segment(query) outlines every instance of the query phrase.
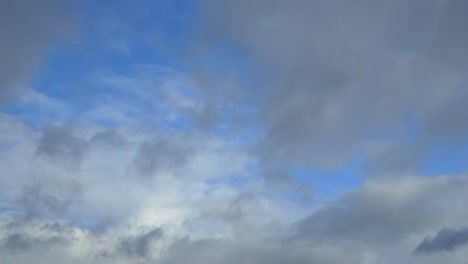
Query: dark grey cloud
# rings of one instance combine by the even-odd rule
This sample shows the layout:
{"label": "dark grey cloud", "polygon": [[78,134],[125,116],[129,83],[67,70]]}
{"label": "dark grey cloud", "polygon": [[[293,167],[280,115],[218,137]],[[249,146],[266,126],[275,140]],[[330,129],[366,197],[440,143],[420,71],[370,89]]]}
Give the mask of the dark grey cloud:
{"label": "dark grey cloud", "polygon": [[77,5],[68,0],[48,0],[39,2],[31,0],[6,0],[0,2],[0,40],[2,44],[0,48],[0,105],[4,105],[12,100],[18,95],[19,91],[18,87],[25,84],[32,75],[35,68],[40,64],[41,58],[47,50],[51,41],[68,35],[72,32],[74,27],[73,22]]}
{"label": "dark grey cloud", "polygon": [[46,157],[50,160],[60,165],[69,166],[76,168],[80,165],[85,153],[88,148],[88,144],[87,140],[76,135],[72,129],[64,126],[49,125],[44,127],[41,137],[37,145],[36,155]]}
{"label": "dark grey cloud", "polygon": [[456,230],[457,229],[444,228],[438,232],[433,238],[427,237],[422,241],[414,251],[416,253],[421,253],[446,252],[454,250],[468,243],[468,230],[467,228]]}
{"label": "dark grey cloud", "polygon": [[137,236],[131,237],[127,237],[122,239],[117,248],[118,253],[130,257],[136,257],[143,258],[148,256],[150,252],[152,243],[159,241],[163,236],[164,232],[162,228],[156,228],[148,232]]}

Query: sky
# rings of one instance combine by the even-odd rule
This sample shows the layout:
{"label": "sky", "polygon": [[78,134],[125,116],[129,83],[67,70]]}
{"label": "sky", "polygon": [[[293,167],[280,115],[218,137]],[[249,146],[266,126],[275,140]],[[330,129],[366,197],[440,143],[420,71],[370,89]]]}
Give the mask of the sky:
{"label": "sky", "polygon": [[463,264],[468,258],[468,92],[468,1],[462,0],[146,0],[84,1],[60,0],[2,0],[0,6],[0,264],[50,263],[137,264],[157,263],[162,264],[240,264],[443,263]]}

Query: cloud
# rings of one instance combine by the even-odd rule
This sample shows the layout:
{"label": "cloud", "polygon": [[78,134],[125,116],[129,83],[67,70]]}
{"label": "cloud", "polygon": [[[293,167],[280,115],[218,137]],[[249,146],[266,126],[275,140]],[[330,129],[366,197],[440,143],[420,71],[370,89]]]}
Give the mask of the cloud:
{"label": "cloud", "polygon": [[145,142],[141,144],[135,157],[134,163],[139,173],[145,177],[149,177],[156,171],[173,170],[182,166],[187,162],[188,156],[190,151],[188,146],[182,146],[176,143],[162,140],[151,143]]}
{"label": "cloud", "polygon": [[147,257],[150,252],[151,248],[151,244],[162,238],[163,234],[164,234],[163,229],[159,228],[155,228],[155,229],[135,237],[129,237],[122,239],[122,240],[118,247],[118,252],[125,255],[129,257],[138,257],[142,258]]}
{"label": "cloud", "polygon": [[46,186],[45,182],[31,184],[24,187],[20,196],[16,200],[16,206],[24,211],[24,219],[28,220],[39,217],[40,218],[53,216],[57,218],[66,214],[69,206],[78,200],[82,192],[82,187],[77,181],[71,181],[69,182],[57,182],[53,184],[47,184],[50,186]]}
{"label": "cloud", "polygon": [[68,247],[76,238],[76,233],[74,229],[58,222],[48,223],[42,223],[39,221],[33,221],[23,222],[10,219],[12,221],[7,223],[7,225],[1,227],[8,227],[0,237],[1,245],[3,248],[9,251],[9,253],[24,253],[39,250],[47,251],[55,247]]}
{"label": "cloud", "polygon": [[46,248],[50,246],[62,244],[69,242],[67,240],[59,236],[55,236],[47,238],[32,238],[27,235],[18,233],[15,233],[10,235],[4,239],[4,246],[11,250],[21,251],[25,251],[30,249],[34,247],[44,247]]}
{"label": "cloud", "polygon": [[[29,87],[20,101],[27,107],[47,110],[0,113],[0,254],[7,264],[38,263],[181,263],[294,263],[357,263],[408,264],[465,263],[468,256],[461,248],[468,241],[465,227],[468,216],[468,179],[466,173],[425,177],[420,171],[421,160],[440,145],[464,143],[467,139],[466,45],[465,11],[468,6],[463,0],[321,1],[240,0],[236,1],[204,0],[196,11],[194,26],[182,25],[187,19],[170,15],[178,10],[187,15],[184,4],[164,1],[159,4],[139,3],[92,4],[85,17],[103,16],[103,25],[82,33],[88,37],[101,34],[93,54],[104,52],[103,58],[112,57],[109,68],[86,75],[88,80],[80,82],[88,98],[50,98],[47,90],[39,92]],[[44,6],[25,2],[3,4],[11,15],[0,16],[6,26],[18,22],[18,30],[11,26],[0,29],[1,39],[8,35],[6,47],[18,45],[18,54],[0,48],[0,55],[17,59],[0,76],[1,87],[14,87],[28,79],[54,39],[70,28],[67,2],[45,1]],[[339,169],[357,160],[364,160],[363,182],[338,197],[315,197],[307,174],[296,182],[287,174],[293,168],[307,171],[341,171],[337,177],[348,177],[349,171]],[[6,88],[0,94],[0,102],[13,102],[14,88]],[[186,45],[192,46],[194,54],[181,56]],[[146,54],[155,37],[162,42]],[[171,54],[159,57],[154,51],[171,50]],[[188,43],[180,46],[175,41],[186,38]],[[310,200],[297,200],[303,194],[310,195]],[[432,252],[451,252],[447,254],[423,254]],[[164,61],[172,56],[179,57],[173,61]],[[155,61],[160,64],[139,64]]]}
{"label": "cloud", "polygon": [[[280,220],[293,211],[291,207],[301,207],[296,204],[285,205],[264,194],[242,194],[223,197],[221,190],[192,204],[193,212],[180,216],[183,222],[171,221],[161,222],[164,227],[153,228],[145,223],[156,223],[155,218],[145,222],[142,214],[134,214],[131,218],[114,219],[119,222],[98,233],[84,229],[58,224],[42,218],[16,224],[13,218],[6,222],[1,219],[2,226],[0,236],[5,254],[14,261],[27,254],[36,254],[38,248],[43,251],[39,258],[54,259],[52,252],[65,252],[64,259],[76,258],[82,261],[92,259],[97,263],[132,263],[136,260],[144,262],[157,261],[161,263],[205,263],[209,260],[213,263],[327,263],[331,264],[346,263],[350,260],[360,263],[392,263],[397,260],[401,263],[438,263],[449,260],[453,263],[463,263],[467,252],[454,250],[457,246],[462,246],[466,233],[464,229],[443,229],[434,238],[427,238],[421,243],[421,236],[445,226],[458,226],[464,223],[468,212],[464,203],[468,186],[465,175],[428,178],[409,176],[403,179],[375,179],[352,191],[336,201],[322,203],[319,208],[298,222]],[[453,255],[441,255],[429,260],[423,255],[413,254],[411,249],[417,247],[418,254],[446,250],[453,250]],[[147,207],[158,207],[158,214],[167,214],[177,208],[166,208],[155,203],[149,203]],[[187,220],[206,221],[208,226],[197,224],[187,228]],[[215,228],[217,221],[225,223],[228,228],[210,232],[210,228]],[[178,190],[171,195],[182,195],[187,188]],[[178,208],[190,202],[181,198]],[[156,195],[160,199],[166,194]],[[298,215],[292,219],[301,219]]]}
{"label": "cloud", "polygon": [[94,144],[100,146],[111,148],[115,147],[119,147],[123,146],[128,143],[122,136],[119,132],[116,131],[111,129],[109,129],[102,131],[98,132],[89,139],[90,144]]}
{"label": "cloud", "polygon": [[448,228],[444,228],[439,231],[433,238],[426,237],[417,247],[414,251],[416,253],[431,253],[436,252],[451,251],[456,249],[462,246],[468,242],[468,229],[463,229],[457,230]]}
{"label": "cloud", "polygon": [[88,147],[88,142],[84,139],[74,134],[70,128],[50,125],[43,128],[43,133],[38,143],[36,154],[39,156],[44,156],[65,166],[77,167],[79,166]]}
{"label": "cloud", "polygon": [[[465,176],[458,178],[440,177],[436,179],[431,179],[407,177],[389,180],[380,180],[367,182],[364,186],[345,195],[338,200],[318,210],[296,224],[296,232],[295,239],[313,241],[351,241],[367,243],[395,243],[411,236],[446,223],[447,219],[455,219],[456,212],[444,206],[454,199],[464,199],[464,192],[468,186]],[[457,221],[447,223],[456,224]],[[462,215],[467,212],[463,211]]]}

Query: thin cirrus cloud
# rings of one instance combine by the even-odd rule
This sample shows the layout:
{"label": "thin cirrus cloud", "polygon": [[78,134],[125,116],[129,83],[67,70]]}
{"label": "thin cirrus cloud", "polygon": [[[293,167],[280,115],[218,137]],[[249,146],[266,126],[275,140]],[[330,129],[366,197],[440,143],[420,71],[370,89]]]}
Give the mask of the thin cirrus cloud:
{"label": "thin cirrus cloud", "polygon": [[463,0],[430,1],[318,1],[213,1],[123,1],[110,2],[26,1],[2,1],[0,15],[0,92],[0,259],[6,263],[218,263],[455,263],[466,263],[466,231],[468,182],[466,156],[468,108],[466,82],[468,35],[465,29],[467,5]]}

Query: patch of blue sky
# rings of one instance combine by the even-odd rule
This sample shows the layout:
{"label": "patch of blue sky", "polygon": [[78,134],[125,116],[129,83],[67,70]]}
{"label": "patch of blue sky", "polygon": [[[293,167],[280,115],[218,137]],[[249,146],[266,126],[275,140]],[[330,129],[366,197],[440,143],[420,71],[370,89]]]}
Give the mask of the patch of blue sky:
{"label": "patch of blue sky", "polygon": [[[9,187],[4,186],[0,186],[0,215],[14,215],[19,213],[19,211],[17,207],[11,205],[12,197],[9,197],[9,194],[6,189]],[[3,151],[2,151],[4,150],[0,151],[0,152],[0,158]],[[2,145],[0,145],[0,150],[1,150]]]}
{"label": "patch of blue sky", "polygon": [[237,175],[227,175],[227,176],[208,179],[204,181],[204,185],[205,183],[209,187],[205,193],[205,194],[209,194],[212,191],[216,190],[221,186],[228,186],[235,189],[241,189],[249,182],[253,179],[245,176]]}
{"label": "patch of blue sky", "polygon": [[41,108],[36,105],[28,103],[15,103],[15,104],[7,107],[4,112],[10,115],[14,116],[26,124],[31,128],[35,130],[39,129],[43,124],[51,120],[58,120],[60,115],[54,111],[41,110]]}
{"label": "patch of blue sky", "polygon": [[[338,197],[346,192],[359,186],[365,181],[362,172],[365,162],[359,158],[339,168],[332,170],[318,170],[302,167],[292,167],[288,170],[290,175],[301,188],[309,189],[312,194],[312,201],[326,199],[333,199]],[[294,200],[300,198],[297,192],[295,192],[296,197],[289,197]]]}
{"label": "patch of blue sky", "polygon": [[111,217],[100,217],[87,215],[87,217],[77,217],[74,219],[70,219],[69,224],[72,226],[79,228],[83,230],[87,230],[99,233],[100,231],[104,231],[106,228],[111,227],[113,223],[112,222],[110,218]]}
{"label": "patch of blue sky", "polygon": [[[194,39],[192,28],[197,24],[197,7],[194,1],[190,0],[186,1],[142,1],[137,4],[127,1],[120,1],[105,5],[100,8],[109,10],[107,19],[108,23],[117,23],[103,36],[98,35],[103,33],[96,30],[94,37],[98,38],[103,37],[102,41],[109,50],[109,44],[121,41],[126,42],[127,50],[121,54],[122,59],[127,59],[128,64],[141,63],[164,65],[171,68],[176,68],[182,70],[187,53]],[[103,20],[99,14],[93,18],[99,23]],[[96,12],[100,14],[107,12]]]}
{"label": "patch of blue sky", "polygon": [[[144,12],[148,15],[123,18],[125,26],[130,26],[129,33],[117,27],[117,33],[107,32],[99,25],[106,19],[120,20],[122,14],[127,14],[128,1],[104,2],[88,1],[85,14],[79,22],[86,24],[77,27],[91,29],[85,32],[80,30],[78,38],[52,43],[37,72],[29,83],[29,87],[48,98],[61,103],[70,112],[64,113],[63,109],[56,109],[29,102],[19,102],[8,107],[5,112],[15,116],[36,129],[49,122],[64,121],[76,122],[86,112],[103,105],[120,112],[125,118],[134,122],[149,120],[157,123],[159,127],[168,131],[178,131],[192,128],[193,122],[190,117],[179,114],[173,115],[173,111],[163,103],[159,96],[142,98],[133,91],[118,90],[95,81],[96,75],[105,72],[118,76],[138,75],[136,65],[154,65],[174,70],[183,74],[198,71],[195,67],[203,65],[208,68],[214,79],[220,83],[233,76],[239,83],[238,88],[249,89],[248,70],[249,65],[246,55],[228,43],[220,43],[212,57],[203,55],[203,59],[194,64],[185,64],[190,43],[195,36],[190,34],[192,28],[197,21],[197,7],[195,1],[171,1],[169,11],[178,14],[160,14],[157,8],[158,4],[153,1],[144,1],[139,3],[140,8],[151,5],[151,9]],[[220,118],[219,123],[214,132],[216,136],[244,144],[251,144],[258,138],[259,130],[255,125],[256,109],[247,106],[234,109],[230,106],[219,105]],[[196,100],[204,100],[203,96],[189,83],[183,84],[177,88],[183,95]],[[100,125],[111,127],[119,124],[119,120],[100,115],[86,118],[88,122],[96,122]],[[127,40],[128,50],[121,50],[111,47],[112,38]],[[153,79],[172,78],[171,73],[163,70],[149,73]],[[246,178],[231,175],[226,178],[227,183],[240,186]],[[153,21],[162,19],[161,28],[155,33],[156,37],[151,39]],[[241,120],[243,128],[236,134],[231,133],[233,123],[237,122],[236,118]],[[169,42],[171,46],[157,46]],[[131,34],[139,32],[147,32],[148,34]],[[100,16],[109,13],[109,18]],[[166,19],[172,16],[176,19]],[[246,89],[245,94],[251,92]]]}
{"label": "patch of blue sky", "polygon": [[[37,72],[30,82],[28,86],[45,95],[52,98],[58,98],[70,107],[79,112],[85,111],[98,102],[101,94],[96,95],[96,87],[88,83],[95,73],[106,71],[121,74],[130,72],[135,65],[148,64],[161,65],[171,68],[181,68],[184,55],[187,51],[192,37],[190,33],[197,13],[195,1],[143,1],[135,5],[127,1],[98,2],[94,1],[85,1],[85,13],[79,20],[78,29],[92,29],[86,31],[78,30],[76,37],[63,41],[52,43]],[[33,105],[17,105],[6,110],[7,112],[20,115],[35,110]],[[128,51],[122,51],[111,46],[120,40],[128,42]],[[171,43],[170,52],[165,48],[158,48],[159,43]],[[156,19],[161,27],[154,32],[153,26]],[[157,35],[155,39],[151,39],[152,32]],[[110,27],[105,24],[118,23]],[[135,12],[128,12],[129,8],[135,10]],[[139,12],[145,15],[138,16]]]}
{"label": "patch of blue sky", "polygon": [[421,167],[422,174],[428,176],[435,176],[443,174],[451,175],[455,175],[463,173],[468,170],[468,142],[461,144],[442,144],[432,149],[423,159]]}
{"label": "patch of blue sky", "polygon": [[[0,215],[8,216],[13,217],[22,215],[21,214],[21,213],[16,207],[8,206],[8,205],[10,201],[5,201],[7,202],[0,203]],[[7,205],[4,205],[5,204]]]}
{"label": "patch of blue sky", "polygon": [[214,191],[215,191],[221,187],[226,186],[234,189],[241,190],[250,183],[263,181],[259,172],[257,164],[254,162],[250,162],[244,165],[242,172],[232,173],[227,174],[220,177],[211,178],[204,180],[204,184],[208,187],[207,188],[204,193],[204,195],[210,195]]}
{"label": "patch of blue sky", "polygon": [[[92,30],[78,32],[80,41],[71,40],[54,43],[46,55],[38,72],[31,81],[29,86],[48,97],[59,99],[70,111],[68,119],[79,118],[80,114],[109,101],[119,104],[128,104],[129,108],[121,113],[134,120],[152,118],[156,119],[170,114],[170,110],[164,107],[160,101],[147,98],[138,98],[133,87],[128,87],[127,92],[116,90],[96,83],[94,79],[98,73],[108,72],[117,76],[135,72],[136,65],[156,65],[184,73],[196,72],[201,67],[209,69],[212,80],[221,84],[229,78],[235,78],[243,89],[249,89],[248,64],[247,57],[237,48],[226,42],[218,43],[214,53],[203,54],[203,58],[195,63],[186,63],[189,47],[196,36],[192,35],[192,28],[199,22],[197,1],[143,1],[135,5],[127,1],[100,2],[90,1],[85,2],[85,11],[78,27]],[[234,119],[243,119],[244,127],[254,124],[255,110],[241,107],[233,110],[229,106],[219,105],[220,121],[215,131],[216,136],[230,137],[231,126],[227,123],[235,123]],[[11,114],[19,116],[32,125],[38,126],[48,120],[56,120],[61,113],[45,112],[36,104],[17,104],[6,110]],[[173,118],[156,121],[170,130],[186,129],[193,125],[190,119],[185,116],[179,115]],[[183,94],[196,100],[204,100],[192,87],[177,87]],[[240,136],[244,140],[253,141],[258,131],[254,128],[243,130]],[[151,77],[155,79],[167,77],[165,71],[153,72]],[[113,126],[115,121],[96,118],[102,125]],[[112,45],[125,40],[125,51]],[[157,20],[158,28],[153,28]],[[162,46],[169,42],[171,46]],[[243,91],[247,94],[251,91]]]}

